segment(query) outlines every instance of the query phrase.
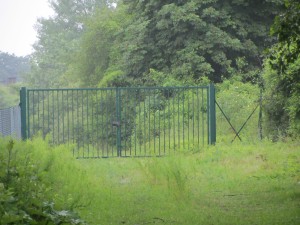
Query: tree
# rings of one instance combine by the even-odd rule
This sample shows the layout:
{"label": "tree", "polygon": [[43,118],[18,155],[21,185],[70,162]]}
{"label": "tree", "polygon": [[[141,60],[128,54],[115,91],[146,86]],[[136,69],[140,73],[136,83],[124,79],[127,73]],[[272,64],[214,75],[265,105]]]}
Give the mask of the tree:
{"label": "tree", "polygon": [[0,109],[2,109],[18,105],[20,99],[19,98],[19,86],[15,85],[13,85],[5,86],[0,83]]}
{"label": "tree", "polygon": [[[251,1],[243,0],[219,0],[157,1],[147,0],[143,1],[133,0],[115,1],[93,0],[67,1],[57,0],[51,2],[56,14],[53,18],[40,20],[38,28],[39,40],[35,46],[36,51],[33,57],[33,71],[29,77],[34,86],[47,87],[54,87],[70,85],[69,79],[80,80],[80,84],[86,86],[109,85],[160,85],[173,84],[178,82],[192,84],[208,79],[215,82],[220,82],[236,74],[240,75],[243,81],[256,82],[261,68],[261,55],[264,48],[270,46],[274,38],[268,36],[269,28],[275,15],[279,11],[282,0]],[[151,74],[161,74],[165,79],[155,80]],[[112,7],[112,2],[118,2],[117,8]]]}
{"label": "tree", "polygon": [[19,85],[13,83],[22,81],[23,75],[30,71],[30,64],[28,56],[24,57],[18,57],[13,54],[6,53],[0,51],[0,109],[17,105],[19,101]]}
{"label": "tree", "polygon": [[18,57],[14,55],[0,51],[0,81],[6,82],[9,78],[16,78],[19,82],[23,74],[29,72],[30,68],[29,58],[28,56],[24,57]]}
{"label": "tree", "polygon": [[286,8],[284,13],[276,17],[273,25],[271,28],[271,35],[277,36],[278,42],[273,48],[276,52],[276,54],[271,54],[270,56],[272,68],[276,70],[281,73],[285,73],[289,64],[294,62],[298,59],[300,50],[300,3],[295,0],[285,0],[285,6]]}
{"label": "tree", "polygon": [[105,8],[97,10],[94,15],[89,18],[85,23],[85,32],[82,36],[78,53],[71,64],[69,66],[67,73],[71,76],[75,77],[80,80],[80,85],[85,86],[98,86],[100,81],[106,76],[105,80],[111,79],[116,74],[122,74],[119,67],[120,59],[120,52],[119,48],[120,40],[119,36],[122,29],[128,18],[123,7],[119,4],[117,8]]}
{"label": "tree", "polygon": [[272,43],[272,39],[268,37],[268,30],[281,4],[280,0],[267,1],[225,0],[206,0],[198,1],[194,0],[182,1],[153,1],[123,0],[128,6],[128,12],[133,18],[132,22],[126,29],[123,45],[123,52],[126,74],[135,79],[139,79],[141,83],[146,83],[145,78],[151,69],[173,75],[177,80],[196,82],[204,77],[208,77],[211,81],[220,82],[225,78],[231,77],[238,69],[244,73],[243,81],[255,81],[261,65],[261,55],[263,50]]}
{"label": "tree", "polygon": [[265,73],[265,82],[268,100],[265,107],[269,119],[268,123],[274,137],[276,138],[280,135],[290,135],[295,136],[299,135],[300,131],[300,60],[300,3],[295,0],[285,0],[285,11],[281,14],[277,16],[271,30],[271,34],[277,38],[278,42],[268,51],[269,56],[266,62]]}
{"label": "tree", "polygon": [[80,44],[80,39],[85,29],[85,22],[94,12],[98,8],[107,7],[112,2],[103,0],[51,0],[49,2],[55,13],[53,17],[47,19],[43,18],[39,19],[36,27],[38,34],[38,40],[34,47],[35,51],[32,56],[32,72],[28,75],[27,80],[32,86],[39,87],[56,87],[65,86],[70,84],[63,75],[67,70],[70,63],[78,51]]}

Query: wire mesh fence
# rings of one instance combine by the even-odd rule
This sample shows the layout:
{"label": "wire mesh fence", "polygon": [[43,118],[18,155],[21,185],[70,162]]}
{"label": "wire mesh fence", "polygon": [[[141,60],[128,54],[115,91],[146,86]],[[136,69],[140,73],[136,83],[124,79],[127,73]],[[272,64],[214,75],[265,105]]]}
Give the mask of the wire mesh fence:
{"label": "wire mesh fence", "polygon": [[2,109],[0,109],[0,136],[11,136],[18,139],[21,139],[21,125],[20,108],[19,106],[15,106],[13,107]]}

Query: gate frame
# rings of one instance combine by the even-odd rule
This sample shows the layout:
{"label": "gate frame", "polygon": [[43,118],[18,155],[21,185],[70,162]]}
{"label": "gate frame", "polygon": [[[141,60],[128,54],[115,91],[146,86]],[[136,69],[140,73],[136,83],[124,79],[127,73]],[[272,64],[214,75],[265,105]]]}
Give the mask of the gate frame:
{"label": "gate frame", "polygon": [[[208,108],[207,112],[208,122],[207,120],[208,126],[208,144],[213,146],[216,142],[216,125],[215,92],[215,88],[214,86],[211,82],[207,87],[207,104]],[[21,87],[20,91],[21,125],[21,134],[22,140],[24,140],[28,139],[27,126],[27,114],[28,94],[28,90],[32,90],[25,87]],[[120,90],[125,87],[114,87],[116,88],[111,88],[116,90],[116,117],[119,122],[121,117],[120,104]],[[120,157],[122,156],[121,137],[121,129],[119,125],[117,125],[117,132],[116,136],[117,140],[117,156]]]}
{"label": "gate frame", "polygon": [[22,140],[26,140],[28,138],[27,133],[27,120],[26,122],[27,114],[27,88],[25,87],[21,87],[20,92],[20,102],[21,116],[21,134]]}
{"label": "gate frame", "polygon": [[216,141],[216,118],[215,99],[215,88],[213,84],[211,82],[208,87],[208,92],[209,90],[208,97],[208,144],[211,145],[215,145]]}

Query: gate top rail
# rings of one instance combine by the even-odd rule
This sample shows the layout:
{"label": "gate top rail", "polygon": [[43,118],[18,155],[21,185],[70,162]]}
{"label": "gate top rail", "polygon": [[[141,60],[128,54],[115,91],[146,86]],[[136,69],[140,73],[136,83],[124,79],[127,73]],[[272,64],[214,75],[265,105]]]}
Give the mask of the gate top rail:
{"label": "gate top rail", "polygon": [[98,90],[107,90],[124,89],[122,90],[131,89],[135,90],[138,89],[146,90],[149,89],[188,89],[207,89],[210,87],[208,86],[169,86],[163,87],[165,86],[155,87],[149,87],[145,86],[145,87],[140,86],[138,87],[112,87],[94,88],[26,88],[27,91],[64,91],[85,90],[89,91]]}

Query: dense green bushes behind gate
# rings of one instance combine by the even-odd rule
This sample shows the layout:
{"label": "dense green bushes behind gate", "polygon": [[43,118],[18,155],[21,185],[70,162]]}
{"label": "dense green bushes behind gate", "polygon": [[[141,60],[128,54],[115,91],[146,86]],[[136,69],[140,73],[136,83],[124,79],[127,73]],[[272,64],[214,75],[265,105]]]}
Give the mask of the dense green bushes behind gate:
{"label": "dense green bushes behind gate", "polygon": [[[220,84],[216,85],[216,100],[219,104],[226,115],[236,130],[237,132],[245,122],[252,112],[255,110],[253,115],[246,124],[240,134],[243,141],[254,141],[259,140],[260,136],[259,123],[259,112],[260,108],[254,109],[259,105],[260,97],[260,90],[258,85],[253,85],[249,83],[243,83],[239,81],[231,80],[227,80]],[[216,111],[217,115],[217,141],[223,141],[228,142],[234,139],[235,134],[234,132],[219,109],[217,107]],[[264,122],[261,121],[263,136],[267,136]],[[264,113],[262,117],[263,121],[265,118]]]}

